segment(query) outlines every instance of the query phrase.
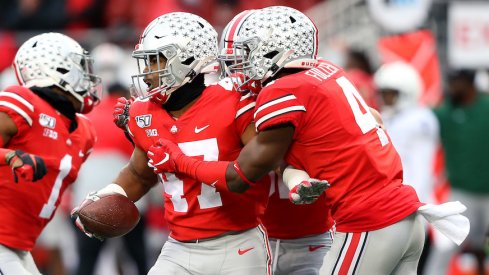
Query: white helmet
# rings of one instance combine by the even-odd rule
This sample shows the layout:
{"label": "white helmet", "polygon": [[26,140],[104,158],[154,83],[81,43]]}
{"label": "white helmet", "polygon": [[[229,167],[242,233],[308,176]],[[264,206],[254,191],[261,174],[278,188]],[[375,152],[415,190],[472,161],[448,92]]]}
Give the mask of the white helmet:
{"label": "white helmet", "polygon": [[234,47],[234,42],[238,37],[239,32],[247,18],[258,10],[245,10],[234,17],[225,27],[222,32],[219,44],[219,53],[218,59],[220,64],[221,78],[228,76],[233,80],[234,87],[237,91],[244,92],[250,91],[256,94],[261,90],[261,80],[252,80],[247,83],[243,83],[244,79],[244,74],[237,72],[230,72],[229,67],[233,68],[233,65],[242,64],[246,55],[242,49],[238,49]]}
{"label": "white helmet", "polygon": [[255,11],[249,16],[245,20],[237,31],[233,42],[234,52],[237,55],[236,60],[244,59],[246,61],[234,65],[228,66],[230,73],[242,71],[246,78],[244,82],[255,80],[265,81],[270,77],[274,75],[282,68],[310,68],[314,67],[318,64],[317,55],[318,44],[317,39],[318,32],[316,27],[312,21],[305,15],[299,11],[289,7],[279,6],[274,6]]}
{"label": "white helmet", "polygon": [[399,111],[405,108],[418,105],[418,99],[424,87],[423,83],[419,74],[412,66],[404,62],[400,62],[396,62],[385,64],[375,73],[374,80],[378,90],[382,93],[383,91],[390,90],[398,91],[399,95],[397,100],[393,106],[385,106],[385,108],[391,108],[395,112]]}
{"label": "white helmet", "polygon": [[73,39],[65,35],[58,33],[45,33],[33,37],[28,40],[21,46],[16,55],[13,64],[19,84],[29,87],[45,87],[56,86],[74,96],[77,100],[81,102],[81,109],[77,111],[84,113],[88,113],[98,101],[101,89],[100,84],[100,78],[92,73],[93,60],[83,48]]}
{"label": "white helmet", "polygon": [[[133,88],[141,98],[150,98],[164,104],[168,100],[171,93],[183,85],[193,80],[196,76],[202,72],[202,68],[209,64],[217,58],[217,33],[213,27],[204,19],[194,14],[182,12],[175,12],[163,15],[155,19],[147,26],[133,52],[132,56],[138,60],[138,66],[139,74],[132,76],[133,80]],[[155,73],[159,74],[159,86],[147,91],[145,87],[144,78],[149,75]],[[158,66],[158,70],[151,71],[149,65],[149,61],[151,57],[156,58]],[[161,54],[166,60],[166,68],[159,67]],[[139,61],[143,61],[142,65]]]}

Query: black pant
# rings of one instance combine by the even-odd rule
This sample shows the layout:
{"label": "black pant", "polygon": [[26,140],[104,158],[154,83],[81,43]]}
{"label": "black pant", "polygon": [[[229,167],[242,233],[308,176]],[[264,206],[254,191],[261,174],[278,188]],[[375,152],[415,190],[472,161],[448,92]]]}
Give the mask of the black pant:
{"label": "black pant", "polygon": [[[145,224],[144,217],[141,217],[140,221],[132,231],[121,237],[125,248],[130,257],[133,259],[138,271],[138,275],[146,275],[148,271],[145,239],[144,241]],[[98,256],[102,248],[106,242],[102,242],[98,240],[87,237],[84,233],[77,229],[76,230],[78,248],[79,262],[75,275],[93,275]]]}

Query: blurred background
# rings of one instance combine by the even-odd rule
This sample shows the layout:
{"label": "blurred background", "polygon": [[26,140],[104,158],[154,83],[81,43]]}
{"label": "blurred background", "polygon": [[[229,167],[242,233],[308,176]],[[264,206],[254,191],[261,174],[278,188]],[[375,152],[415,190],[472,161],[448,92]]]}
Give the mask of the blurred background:
{"label": "blurred background", "polygon": [[[397,87],[381,87],[374,74],[383,64],[402,62],[414,69],[422,82],[413,107],[430,110],[434,123],[410,121],[406,123],[419,124],[421,130],[388,128],[396,146],[395,134],[428,140],[435,144],[428,155],[409,149],[414,143],[406,142],[397,146],[402,158],[428,167],[422,185],[424,199],[431,202],[443,202],[447,200],[460,200],[469,207],[474,237],[469,239],[459,248],[452,247],[444,238],[431,230],[418,274],[489,274],[487,234],[489,230],[489,163],[486,157],[489,153],[489,104],[486,98],[489,91],[489,0],[469,1],[427,0],[174,0],[0,0],[0,88],[17,83],[10,67],[18,47],[29,38],[41,32],[56,31],[69,35],[81,43],[94,56],[96,73],[100,74],[104,80],[105,98],[99,110],[89,115],[99,131],[99,143],[80,173],[80,177],[70,193],[64,196],[63,208],[41,236],[34,254],[39,267],[48,275],[72,274],[89,275],[145,274],[154,262],[166,238],[167,233],[162,210],[163,201],[161,188],[156,188],[138,205],[144,217],[134,236],[106,241],[102,244],[89,242],[75,230],[69,218],[69,210],[80,202],[88,192],[105,186],[130,157],[132,146],[112,124],[111,111],[113,100],[120,96],[127,96],[132,74],[137,70],[136,62],[132,60],[131,53],[144,27],[155,18],[164,13],[176,11],[192,12],[206,19],[220,32],[233,16],[245,9],[256,9],[274,5],[286,5],[304,12],[315,22],[319,32],[319,55],[343,67],[369,105],[385,112],[388,104],[383,96],[386,90],[394,90],[402,100],[403,84],[401,80]],[[416,173],[422,173],[406,164],[406,174],[411,168]],[[402,79],[402,73],[391,78]]]}

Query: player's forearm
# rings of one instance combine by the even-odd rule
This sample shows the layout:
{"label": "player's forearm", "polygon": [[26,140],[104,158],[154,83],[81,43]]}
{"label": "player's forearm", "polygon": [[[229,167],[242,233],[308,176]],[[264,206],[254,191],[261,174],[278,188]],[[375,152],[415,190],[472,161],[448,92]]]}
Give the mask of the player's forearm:
{"label": "player's forearm", "polygon": [[124,191],[129,199],[133,201],[137,201],[149,191],[157,182],[157,177],[153,174],[149,177],[138,173],[129,164],[120,171],[118,177],[112,182],[122,187]]}

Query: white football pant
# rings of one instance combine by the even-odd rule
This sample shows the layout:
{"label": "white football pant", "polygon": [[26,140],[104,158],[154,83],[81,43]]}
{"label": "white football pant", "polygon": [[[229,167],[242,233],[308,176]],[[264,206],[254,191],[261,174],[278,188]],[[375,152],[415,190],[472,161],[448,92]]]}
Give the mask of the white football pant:
{"label": "white football pant", "polygon": [[155,264],[147,275],[190,274],[215,275],[222,274],[245,275],[271,275],[271,258],[267,235],[263,227],[259,226],[236,235],[228,235],[215,239],[194,243],[188,243],[180,242],[170,237],[164,245],[160,254]]}
{"label": "white football pant", "polygon": [[332,236],[332,232],[330,231],[321,234],[302,238],[286,240],[284,239],[270,239],[270,243],[273,257],[273,275],[317,275],[322,265],[325,255],[331,248],[333,241]]}
{"label": "white football pant", "polygon": [[0,275],[41,275],[34,261],[30,252],[20,250],[12,249],[2,245],[0,245]]}
{"label": "white football pant", "polygon": [[423,249],[425,234],[425,227],[422,222],[423,218],[419,215],[414,213],[404,219],[392,225],[375,231],[355,233],[337,232],[334,236],[334,242],[332,247],[325,257],[320,273],[322,275],[375,275],[416,275],[418,263]]}

